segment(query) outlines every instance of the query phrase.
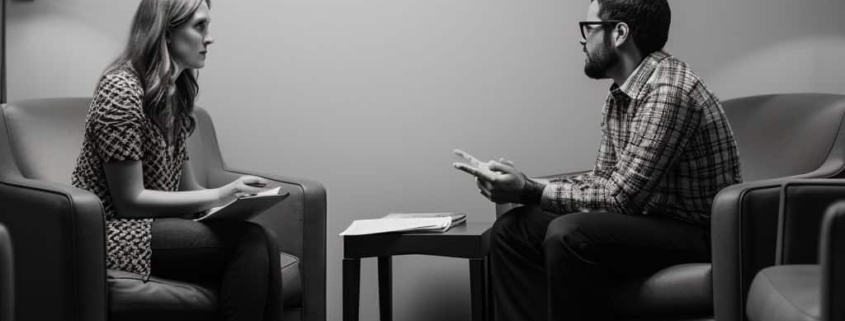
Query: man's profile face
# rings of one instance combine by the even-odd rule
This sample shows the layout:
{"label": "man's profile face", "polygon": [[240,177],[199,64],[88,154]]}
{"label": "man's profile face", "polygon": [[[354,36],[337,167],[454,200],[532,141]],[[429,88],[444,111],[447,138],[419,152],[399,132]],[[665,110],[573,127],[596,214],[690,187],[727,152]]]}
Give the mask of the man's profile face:
{"label": "man's profile face", "polygon": [[[616,65],[620,59],[618,50],[612,43],[611,38],[612,26],[605,27],[598,25],[591,26],[586,30],[583,48],[586,55],[584,71],[587,76],[594,79],[599,79],[608,78],[607,71]],[[602,21],[598,16],[599,10],[599,5],[598,1],[592,1],[587,12],[586,21]]]}

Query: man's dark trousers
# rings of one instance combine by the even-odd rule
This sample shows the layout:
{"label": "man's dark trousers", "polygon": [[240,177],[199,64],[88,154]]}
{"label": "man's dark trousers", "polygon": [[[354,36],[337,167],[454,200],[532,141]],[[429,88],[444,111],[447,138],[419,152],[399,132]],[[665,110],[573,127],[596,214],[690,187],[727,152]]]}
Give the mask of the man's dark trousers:
{"label": "man's dark trousers", "polygon": [[560,321],[607,320],[614,316],[606,305],[610,286],[625,279],[651,273],[675,264],[710,261],[709,229],[667,218],[626,215],[608,212],[593,212],[558,215],[545,212],[535,206],[523,206],[510,211],[498,218],[493,227],[490,253],[496,314],[496,321],[551,320]]}

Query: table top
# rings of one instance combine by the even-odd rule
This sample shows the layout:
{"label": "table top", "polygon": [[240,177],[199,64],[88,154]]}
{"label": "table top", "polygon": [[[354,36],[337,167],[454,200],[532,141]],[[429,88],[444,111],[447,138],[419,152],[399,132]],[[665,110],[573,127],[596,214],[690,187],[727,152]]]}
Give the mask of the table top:
{"label": "table top", "polygon": [[493,222],[469,222],[451,228],[445,232],[417,232],[389,233],[365,235],[343,236],[344,244],[344,258],[354,258],[414,254],[469,258],[483,258],[489,250],[489,230],[492,226]]}

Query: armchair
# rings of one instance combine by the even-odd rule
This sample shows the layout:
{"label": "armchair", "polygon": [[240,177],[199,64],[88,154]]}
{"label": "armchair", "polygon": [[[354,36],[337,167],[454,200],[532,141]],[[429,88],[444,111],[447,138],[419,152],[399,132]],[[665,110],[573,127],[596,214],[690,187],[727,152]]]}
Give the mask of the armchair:
{"label": "armchair", "polygon": [[[609,308],[617,312],[621,320],[707,320],[734,321],[744,320],[744,303],[748,288],[757,271],[774,263],[775,249],[781,185],[789,179],[842,177],[845,169],[845,96],[828,94],[780,94],[747,97],[723,101],[723,106],[737,140],[744,183],[725,188],[715,197],[711,218],[712,262],[702,262],[670,266],[651,275],[622,284],[613,290],[608,300]],[[513,208],[512,204],[497,205],[497,216]],[[548,178],[578,174],[569,173],[543,177]]]}
{"label": "armchair", "polygon": [[[14,239],[16,282],[16,312],[18,320],[175,320],[217,320],[217,287],[207,284],[192,284],[156,278],[144,283],[140,275],[118,271],[106,270],[103,208],[96,195],[70,186],[71,173],[82,142],[84,123],[91,98],[57,98],[21,101],[2,105],[0,115],[0,222],[5,225]],[[325,321],[326,234],[326,193],[321,184],[313,181],[259,173],[248,173],[265,177],[280,184],[291,196],[254,220],[276,234],[281,252],[285,320]],[[197,180],[203,187],[218,187],[247,172],[228,168],[221,157],[212,121],[205,109],[196,108],[197,128],[187,145]]]}
{"label": "armchair", "polygon": [[[845,319],[845,306],[837,303],[842,301],[845,290],[845,253],[842,248],[845,243],[845,201],[837,201],[825,211],[801,211],[800,217],[791,217],[787,211],[782,212],[778,240],[778,255],[782,263],[762,270],[758,273],[750,287],[747,304],[747,314],[750,321],[808,320],[829,321]],[[814,191],[820,191],[824,194],[835,192],[842,196],[844,184],[839,181],[836,187],[823,183],[807,193],[818,195]],[[790,244],[792,239],[799,234],[802,241],[814,237],[819,240],[818,250],[811,253],[805,253],[809,244]],[[809,264],[799,259],[793,264],[787,254],[810,257],[818,254],[821,264]],[[820,222],[814,231],[807,230],[805,227]],[[822,200],[822,204],[830,204]],[[818,226],[822,226],[819,234]],[[801,232],[812,232],[807,234]]]}

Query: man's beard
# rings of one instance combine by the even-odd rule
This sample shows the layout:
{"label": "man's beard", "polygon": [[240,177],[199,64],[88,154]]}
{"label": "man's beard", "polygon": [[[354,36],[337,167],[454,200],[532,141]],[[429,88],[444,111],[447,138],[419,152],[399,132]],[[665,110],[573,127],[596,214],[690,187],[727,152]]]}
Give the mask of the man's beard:
{"label": "man's beard", "polygon": [[592,54],[586,52],[587,56],[587,60],[585,64],[584,71],[587,76],[593,79],[601,79],[608,78],[607,71],[618,63],[620,60],[619,54],[612,47],[609,37],[604,37],[602,45]]}

